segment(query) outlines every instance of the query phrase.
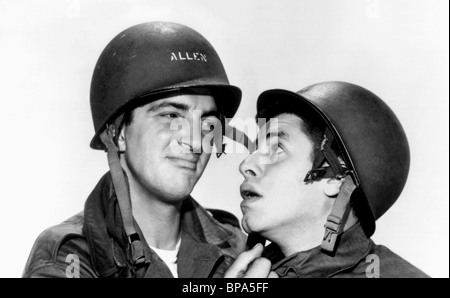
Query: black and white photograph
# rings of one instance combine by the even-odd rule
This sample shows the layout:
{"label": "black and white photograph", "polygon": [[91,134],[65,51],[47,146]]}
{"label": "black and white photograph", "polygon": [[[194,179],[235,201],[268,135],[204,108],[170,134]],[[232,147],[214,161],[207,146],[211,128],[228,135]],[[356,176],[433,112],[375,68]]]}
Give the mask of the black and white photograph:
{"label": "black and white photograph", "polygon": [[270,293],[270,280],[288,278],[449,278],[449,1],[440,0],[195,0],[0,0],[0,71],[3,139],[0,151],[4,163],[1,172],[2,206],[1,227],[0,278],[259,278],[262,283],[204,283],[184,282],[174,289],[174,294]]}

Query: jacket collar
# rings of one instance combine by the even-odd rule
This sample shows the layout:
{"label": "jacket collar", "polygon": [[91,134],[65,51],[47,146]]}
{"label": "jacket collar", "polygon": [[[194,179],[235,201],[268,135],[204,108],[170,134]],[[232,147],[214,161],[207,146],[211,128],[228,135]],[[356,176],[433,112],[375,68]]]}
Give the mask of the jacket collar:
{"label": "jacket collar", "polygon": [[[368,253],[373,243],[365,234],[360,224],[357,224],[342,234],[340,243],[334,256],[329,255],[323,252],[319,246],[307,251],[297,253],[284,258],[273,265],[272,270],[276,271],[279,276],[283,277],[293,272],[300,278],[315,278],[330,277],[342,271],[353,267],[359,263]],[[272,261],[275,256],[280,256],[281,252],[275,244],[269,245],[267,255],[272,255]]]}
{"label": "jacket collar", "polygon": [[[127,266],[126,254],[128,246],[125,232],[123,228],[120,212],[110,174],[108,171],[100,180],[88,198],[85,204],[83,232],[86,236],[91,255],[91,261],[100,277],[107,277],[117,273],[119,269]],[[196,249],[199,255],[197,259],[210,259],[214,256],[217,260],[220,248],[229,248],[230,244],[227,241],[234,237],[234,234],[220,226],[192,197],[188,197],[183,203],[181,210],[182,247],[179,250],[183,250],[183,240],[189,239],[187,242],[192,249],[194,243],[200,246],[204,246],[202,250]],[[146,263],[150,263],[154,255],[146,242],[140,229],[135,221],[138,233],[145,244],[144,249]],[[200,251],[204,251],[207,255],[201,256]]]}
{"label": "jacket collar", "polygon": [[95,270],[100,277],[106,277],[111,276],[118,271],[114,257],[115,252],[120,255],[119,262],[126,267],[126,262],[125,255],[122,255],[120,248],[126,241],[122,235],[123,231],[114,223],[121,222],[118,206],[112,184],[110,173],[108,172],[102,177],[93,190],[86,201],[84,209],[84,216],[83,233],[86,237],[89,248],[91,260]]}
{"label": "jacket collar", "polygon": [[227,241],[234,237],[234,234],[222,227],[212,216],[191,197],[188,197],[183,203],[181,211],[181,229],[190,235],[196,242],[207,243],[220,246],[229,247]]}

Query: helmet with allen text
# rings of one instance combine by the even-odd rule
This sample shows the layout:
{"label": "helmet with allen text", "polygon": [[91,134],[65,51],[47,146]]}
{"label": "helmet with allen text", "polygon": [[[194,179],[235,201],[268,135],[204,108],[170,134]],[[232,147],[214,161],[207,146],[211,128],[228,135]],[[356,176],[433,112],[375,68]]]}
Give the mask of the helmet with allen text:
{"label": "helmet with allen text", "polygon": [[217,53],[207,39],[196,31],[186,26],[180,24],[167,22],[149,22],[133,26],[123,31],[111,40],[101,54],[95,67],[91,83],[90,96],[91,111],[95,130],[95,134],[89,146],[94,149],[106,149],[100,137],[107,124],[113,123],[115,119],[126,111],[140,104],[149,102],[165,96],[169,93],[189,88],[206,88],[215,99],[221,102],[224,116],[228,118],[233,117],[239,106],[241,98],[241,92],[238,87],[230,85],[225,70]]}

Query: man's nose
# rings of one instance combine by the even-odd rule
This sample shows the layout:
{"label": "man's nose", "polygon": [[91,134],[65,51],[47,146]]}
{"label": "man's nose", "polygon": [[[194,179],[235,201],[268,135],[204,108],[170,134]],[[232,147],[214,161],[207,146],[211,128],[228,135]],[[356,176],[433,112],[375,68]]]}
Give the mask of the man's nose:
{"label": "man's nose", "polygon": [[201,140],[199,143],[198,141],[191,138],[191,140],[187,142],[182,139],[178,142],[181,147],[183,148],[182,151],[184,153],[195,153],[199,154],[203,152],[202,147],[202,145]]}
{"label": "man's nose", "polygon": [[240,164],[239,168],[240,172],[244,177],[245,179],[252,178],[257,178],[263,175],[263,169],[261,166],[258,162],[258,151],[255,151],[255,152],[251,154]]}
{"label": "man's nose", "polygon": [[194,125],[191,125],[192,129],[191,132],[191,136],[190,143],[193,153],[202,153],[202,142],[203,138],[201,128],[201,121],[199,120],[194,120]]}
{"label": "man's nose", "polygon": [[202,134],[198,124],[194,121],[190,121],[184,125],[182,127],[181,132],[181,136],[180,145],[191,153],[202,153]]}

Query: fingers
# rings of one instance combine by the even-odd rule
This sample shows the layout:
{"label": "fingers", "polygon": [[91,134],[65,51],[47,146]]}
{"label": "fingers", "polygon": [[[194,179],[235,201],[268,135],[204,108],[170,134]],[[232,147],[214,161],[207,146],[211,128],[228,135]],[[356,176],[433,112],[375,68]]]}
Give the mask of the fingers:
{"label": "fingers", "polygon": [[242,253],[237,257],[235,261],[226,272],[224,276],[226,278],[239,278],[244,276],[251,262],[260,257],[263,251],[263,245],[257,244],[250,250],[246,251]]}
{"label": "fingers", "polygon": [[268,277],[273,278],[277,278],[278,276],[275,272],[271,272],[271,262],[267,259],[261,257],[264,247],[263,245],[257,243],[251,250],[241,253],[232,265],[227,271],[224,276],[226,278],[266,278]]}
{"label": "fingers", "polygon": [[246,278],[266,278],[269,276],[271,268],[271,263],[268,259],[260,257],[260,258],[255,259],[252,264],[251,264],[243,277]]}
{"label": "fingers", "polygon": [[278,274],[276,272],[272,271],[271,271],[268,277],[269,278],[279,278]]}

